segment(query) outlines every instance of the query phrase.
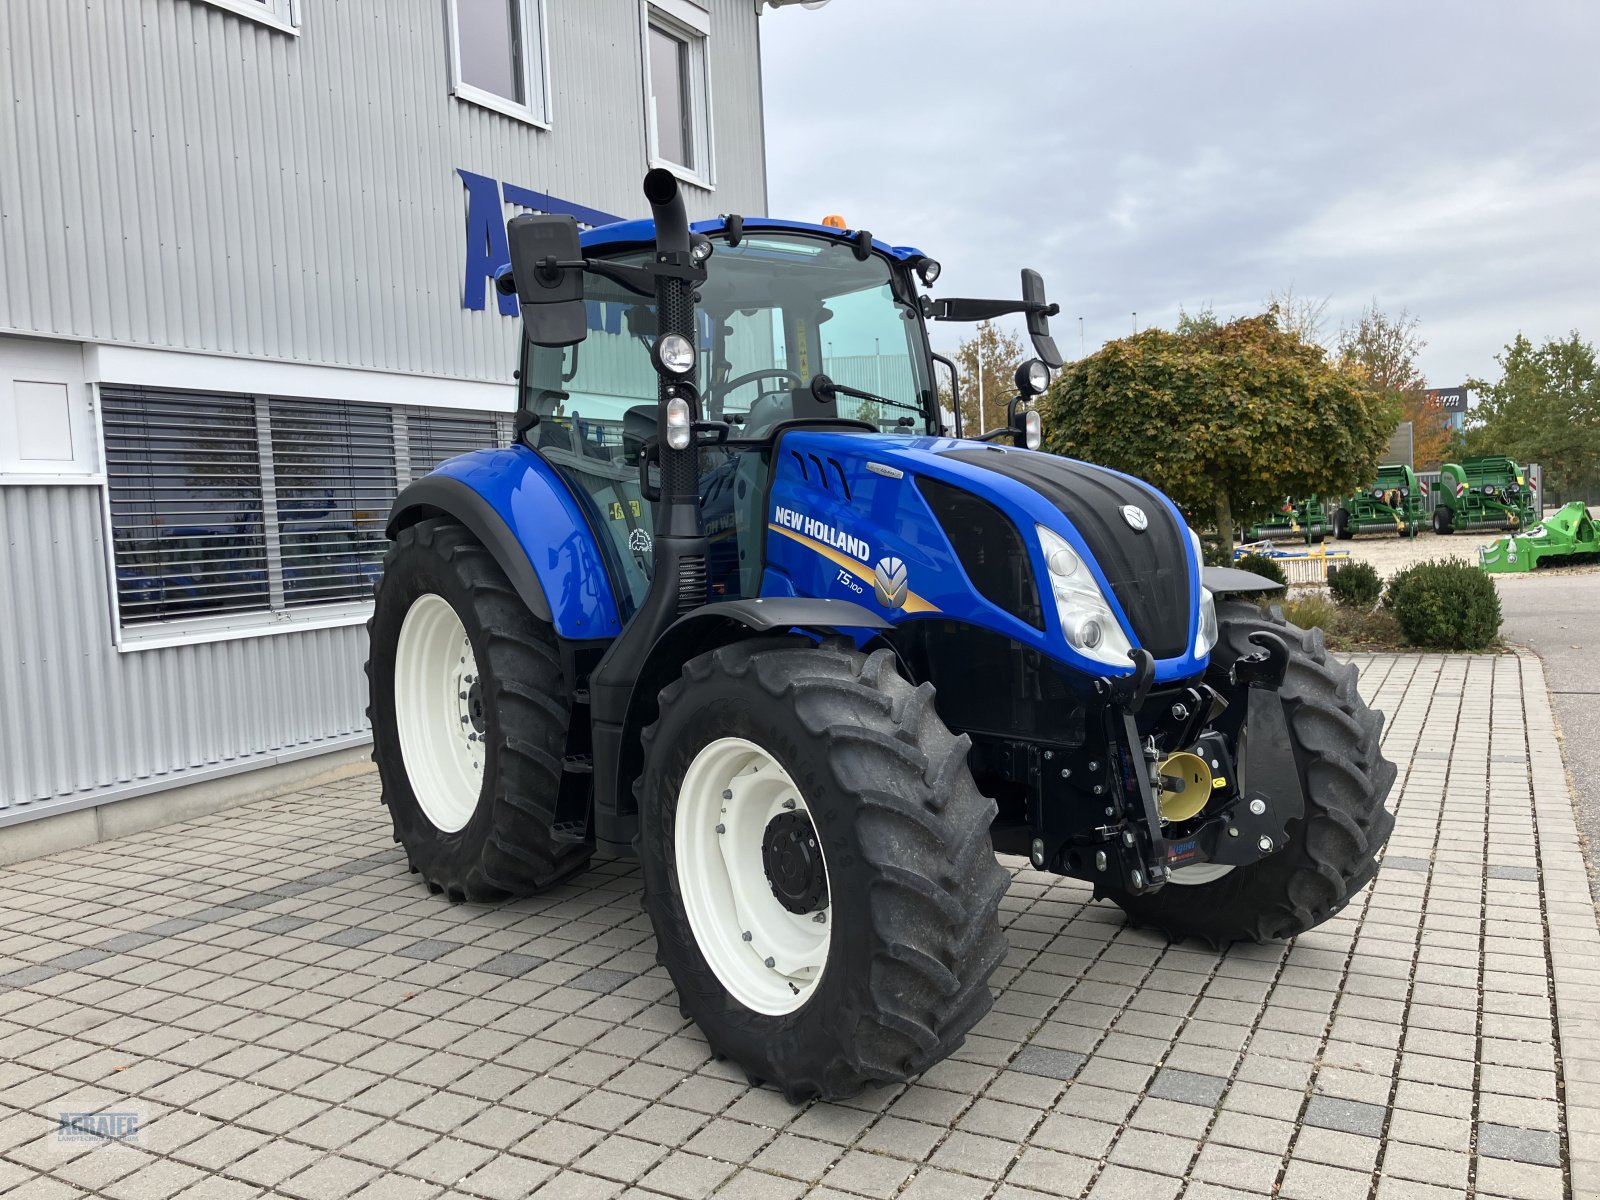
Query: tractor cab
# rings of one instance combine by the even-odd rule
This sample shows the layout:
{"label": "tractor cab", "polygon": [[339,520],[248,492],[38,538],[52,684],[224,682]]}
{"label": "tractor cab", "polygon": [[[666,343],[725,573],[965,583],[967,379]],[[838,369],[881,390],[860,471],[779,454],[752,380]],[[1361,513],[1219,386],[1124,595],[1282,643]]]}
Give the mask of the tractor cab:
{"label": "tractor cab", "polygon": [[[775,436],[800,422],[907,436],[939,433],[932,362],[909,263],[922,257],[913,251],[843,239],[835,228],[735,220],[700,223],[694,231],[711,246],[693,325],[691,377],[700,381],[699,502],[708,540],[708,595],[721,599],[755,595],[759,589],[765,523],[762,512]],[[526,344],[519,379],[519,422],[527,442],[567,478],[604,534],[604,553],[629,613],[642,602],[654,564],[654,499],[658,494],[658,379],[653,350],[661,331],[654,296],[641,296],[616,280],[591,270],[583,275],[584,338],[568,347]],[[644,270],[653,254],[650,222],[636,222],[584,234],[584,256]]]}

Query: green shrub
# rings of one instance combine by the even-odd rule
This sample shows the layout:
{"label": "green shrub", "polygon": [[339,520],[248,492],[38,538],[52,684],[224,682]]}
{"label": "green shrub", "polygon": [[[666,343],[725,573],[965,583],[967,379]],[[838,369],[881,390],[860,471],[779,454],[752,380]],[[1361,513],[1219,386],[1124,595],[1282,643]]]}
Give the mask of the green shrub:
{"label": "green shrub", "polygon": [[1330,567],[1328,571],[1328,585],[1330,594],[1340,606],[1369,612],[1377,602],[1383,588],[1381,577],[1371,564],[1363,561],[1353,561],[1343,565]]}
{"label": "green shrub", "polygon": [[1386,599],[1406,641],[1415,646],[1454,650],[1482,650],[1493,644],[1503,621],[1499,598],[1492,580],[1474,565],[1457,558],[1422,562],[1399,572],[1390,582]]}
{"label": "green shrub", "polygon": [[1288,580],[1283,569],[1275,559],[1260,554],[1248,554],[1241,557],[1231,565],[1239,569],[1274,580],[1281,585],[1287,586]]}
{"label": "green shrub", "polygon": [[1302,629],[1321,628],[1329,632],[1336,624],[1338,613],[1334,605],[1324,596],[1318,593],[1302,593],[1279,601],[1279,607],[1286,620]]}
{"label": "green shrub", "polygon": [[1232,547],[1223,544],[1215,533],[1204,533],[1200,535],[1202,547],[1202,562],[1204,566],[1233,566]]}

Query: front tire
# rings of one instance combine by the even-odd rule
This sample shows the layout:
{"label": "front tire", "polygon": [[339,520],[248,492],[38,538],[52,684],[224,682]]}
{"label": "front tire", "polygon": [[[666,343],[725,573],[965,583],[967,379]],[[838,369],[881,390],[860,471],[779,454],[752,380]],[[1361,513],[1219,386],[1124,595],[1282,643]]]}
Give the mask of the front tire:
{"label": "front tire", "polygon": [[1433,524],[1434,532],[1439,535],[1451,535],[1454,531],[1452,510],[1442,507],[1435,509],[1433,515]]}
{"label": "front tire", "polygon": [[1341,508],[1335,511],[1333,518],[1333,527],[1334,535],[1337,540],[1349,540],[1353,535],[1349,526],[1350,520],[1348,512]]}
{"label": "front tire", "polygon": [[1287,623],[1278,607],[1267,610],[1237,600],[1217,603],[1220,637],[1211,662],[1225,671],[1237,658],[1258,652],[1247,637],[1258,630],[1281,637],[1290,652],[1287,672],[1280,692],[1306,804],[1304,818],[1290,823],[1284,848],[1255,863],[1230,869],[1207,863],[1176,871],[1165,887],[1147,894],[1112,892],[1110,897],[1137,921],[1154,926],[1177,938],[1193,936],[1219,947],[1238,941],[1260,942],[1294,936],[1320,924],[1344,908],[1377,871],[1376,856],[1386,842],[1395,820],[1383,805],[1396,777],[1396,767],[1380,754],[1383,715],[1368,708],[1357,691],[1357,669],[1328,658],[1320,629],[1304,630]]}
{"label": "front tire", "polygon": [[446,518],[432,518],[400,531],[388,553],[369,628],[369,709],[383,799],[412,870],[453,901],[495,901],[543,890],[583,868],[591,854],[588,844],[557,842],[550,825],[562,771],[569,710],[554,630],[527,610],[491,554],[462,527]]}
{"label": "front tire", "polygon": [[738,643],[695,657],[660,697],[660,719],[645,732],[639,843],[646,909],[685,1013],[697,1022],[715,1051],[738,1062],[755,1081],[772,1081],[792,1100],[847,1097],[869,1082],[901,1082],[948,1056],[992,1005],[987,981],[1006,953],[997,914],[1010,877],[995,859],[988,830],[997,806],[978,792],[967,767],[968,738],[952,736],[935,713],[931,685],[912,686],[896,672],[890,651],[863,654],[847,647],[765,640]]}

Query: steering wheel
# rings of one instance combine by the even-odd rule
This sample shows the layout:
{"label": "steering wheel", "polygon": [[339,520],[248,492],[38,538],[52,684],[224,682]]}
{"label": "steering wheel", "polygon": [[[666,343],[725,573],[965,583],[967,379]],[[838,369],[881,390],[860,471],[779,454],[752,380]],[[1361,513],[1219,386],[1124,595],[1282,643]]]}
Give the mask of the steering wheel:
{"label": "steering wheel", "polygon": [[[781,378],[790,381],[795,388],[800,387],[803,382],[797,373],[783,368],[765,368],[748,372],[738,376],[717,387],[708,399],[724,400],[731,393],[741,387],[764,378]],[[764,389],[758,396],[768,390],[776,391],[781,389]]]}

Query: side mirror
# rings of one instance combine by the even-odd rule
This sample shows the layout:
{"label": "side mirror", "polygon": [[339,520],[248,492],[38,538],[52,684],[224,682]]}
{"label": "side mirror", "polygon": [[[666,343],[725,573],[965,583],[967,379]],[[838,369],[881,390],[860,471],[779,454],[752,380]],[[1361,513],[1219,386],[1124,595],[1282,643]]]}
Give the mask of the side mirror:
{"label": "side mirror", "polygon": [[1048,316],[1057,311],[1056,306],[1048,305],[1042,278],[1036,270],[1022,269],[1021,282],[1023,298],[1028,307],[1026,311],[1026,324],[1038,358],[1053,370],[1062,366],[1064,361],[1048,328]]}
{"label": "side mirror", "polygon": [[507,223],[512,280],[517,294],[528,339],[535,345],[554,347],[576,345],[587,337],[587,312],[584,300],[582,257],[576,220],[570,215],[546,214],[519,214]]}

